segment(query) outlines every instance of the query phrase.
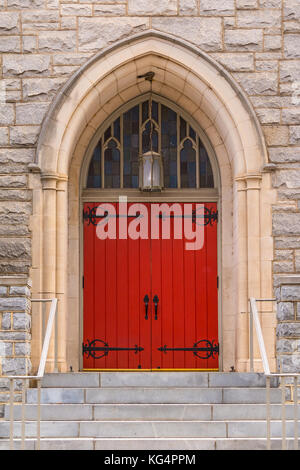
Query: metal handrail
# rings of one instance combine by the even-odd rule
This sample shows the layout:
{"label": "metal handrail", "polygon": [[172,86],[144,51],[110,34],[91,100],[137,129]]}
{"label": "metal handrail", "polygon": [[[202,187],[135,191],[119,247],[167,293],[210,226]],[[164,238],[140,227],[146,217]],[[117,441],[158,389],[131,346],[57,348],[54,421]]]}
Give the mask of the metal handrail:
{"label": "metal handrail", "polygon": [[298,381],[299,373],[271,373],[260,322],[256,302],[259,301],[276,301],[276,299],[256,299],[252,297],[250,299],[250,370],[254,372],[253,347],[253,325],[254,323],[256,332],[260,354],[262,361],[264,373],[266,377],[266,403],[267,411],[266,415],[267,429],[266,435],[267,439],[267,449],[271,451],[271,401],[270,396],[271,378],[276,377],[281,379],[280,383],[282,395],[281,394],[282,414],[282,450],[287,450],[286,435],[286,383],[285,379],[289,377],[293,379],[293,384],[291,387],[291,393],[293,388],[294,420],[294,449],[298,451]]}
{"label": "metal handrail", "polygon": [[[53,327],[54,321],[56,317],[58,298],[53,298],[51,299],[32,299],[31,302],[39,302],[43,303],[47,302],[51,302],[50,310],[46,329],[43,341],[43,345],[37,375],[27,376],[17,375],[4,377],[10,380],[10,401],[9,399],[10,407],[10,449],[14,450],[14,380],[22,380],[22,413],[21,420],[22,424],[21,429],[21,449],[24,450],[25,446],[25,396],[28,380],[37,380],[37,441],[36,450],[40,450],[40,442],[41,402],[41,381],[44,376],[46,364]],[[55,335],[55,361],[55,370],[57,370],[57,338]]]}

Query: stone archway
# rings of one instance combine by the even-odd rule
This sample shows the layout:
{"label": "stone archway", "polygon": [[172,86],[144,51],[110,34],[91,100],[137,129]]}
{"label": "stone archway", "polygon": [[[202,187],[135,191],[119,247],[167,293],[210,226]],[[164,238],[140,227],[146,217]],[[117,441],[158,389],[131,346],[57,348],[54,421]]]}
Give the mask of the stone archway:
{"label": "stone archway", "polygon": [[[272,269],[271,205],[273,198],[269,174],[265,170],[268,160],[263,138],[257,119],[246,96],[225,70],[207,55],[185,42],[160,33],[150,31],[116,44],[93,58],[68,81],[54,101],[43,125],[39,140],[36,161],[31,178],[34,191],[33,248],[36,258],[32,271],[33,292],[41,292],[45,295],[56,295],[60,300],[59,328],[60,338],[59,361],[61,371],[72,365],[74,371],[79,367],[80,331],[80,197],[79,192],[82,163],[89,143],[96,131],[106,118],[124,103],[149,90],[150,83],[138,80],[137,76],[151,70],[155,71],[154,92],[170,99],[193,117],[203,129],[214,148],[218,161],[221,179],[222,260],[221,265],[223,370],[229,370],[231,366],[242,371],[247,369],[248,359],[247,306],[249,296],[268,297],[272,296]],[[263,324],[265,329],[272,328],[272,318]],[[267,345],[272,352],[273,345],[271,337]]]}

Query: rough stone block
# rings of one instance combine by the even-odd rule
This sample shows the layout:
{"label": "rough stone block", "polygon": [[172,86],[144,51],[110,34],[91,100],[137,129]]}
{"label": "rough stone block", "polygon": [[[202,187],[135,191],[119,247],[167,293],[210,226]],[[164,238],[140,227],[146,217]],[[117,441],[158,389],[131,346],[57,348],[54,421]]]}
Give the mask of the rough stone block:
{"label": "rough stone block", "polygon": [[147,18],[116,18],[110,19],[109,17],[101,18],[96,17],[94,18],[79,18],[79,51],[84,52],[97,51],[107,46],[113,42],[148,28],[149,23]]}
{"label": "rough stone block", "polygon": [[263,129],[266,140],[268,145],[273,146],[277,146],[288,145],[289,137],[289,130],[287,126],[264,126]]}
{"label": "rough stone block", "polygon": [[30,79],[25,79],[23,82],[23,94],[24,98],[28,101],[46,101],[50,100],[54,97],[61,86],[66,80],[66,78],[60,78]]}
{"label": "rough stone block", "polygon": [[49,107],[49,103],[35,103],[25,104],[21,103],[16,105],[16,124],[23,125],[30,124],[34,125],[38,125],[42,123],[44,117]]}
{"label": "rough stone block", "polygon": [[238,9],[254,9],[258,8],[258,0],[236,0],[236,5]]}
{"label": "rough stone block", "polygon": [[299,0],[285,0],[284,3],[284,19],[287,20],[294,20],[299,21],[300,15],[300,5]]}
{"label": "rough stone block", "polygon": [[29,360],[26,358],[7,358],[2,361],[2,371],[3,375],[27,375],[31,368],[31,364]]}
{"label": "rough stone block", "polygon": [[282,339],[278,339],[276,343],[276,349],[277,353],[290,353],[299,352],[300,344],[300,340]]}
{"label": "rough stone block", "polygon": [[18,9],[29,8],[36,8],[45,6],[45,0],[7,0],[7,4],[8,8],[14,8]]}
{"label": "rough stone block", "polygon": [[278,148],[270,148],[269,151],[270,161],[276,163],[288,163],[299,162],[300,160],[300,153],[298,148],[297,148],[276,147]]}
{"label": "rough stone block", "polygon": [[296,108],[282,109],[282,123],[285,124],[300,124],[300,107]]}
{"label": "rough stone block", "polygon": [[25,175],[15,175],[13,176],[0,176],[0,188],[6,188],[4,187],[10,188],[14,187],[15,188],[19,188],[26,187],[27,185],[27,176]]}
{"label": "rough stone block", "polygon": [[278,124],[280,121],[281,116],[280,115],[280,109],[277,110],[269,108],[259,108],[255,110],[261,124]]}
{"label": "rough stone block", "polygon": [[4,37],[0,37],[0,52],[3,53],[20,52],[20,40],[18,36],[2,36]]}
{"label": "rough stone block", "polygon": [[158,30],[163,31],[182,38],[195,44],[205,51],[218,51],[222,49],[222,26],[220,18],[153,18],[152,23],[153,28]]}
{"label": "rough stone block", "polygon": [[233,53],[227,52],[229,53],[217,53],[211,54],[215,59],[226,68],[231,71],[237,72],[254,71],[254,58],[252,53]]}
{"label": "rough stone block", "polygon": [[294,320],[295,315],[294,314],[294,303],[292,302],[279,302],[277,308],[277,317],[278,321],[290,320]]}
{"label": "rough stone block", "polygon": [[273,235],[282,235],[287,234],[291,235],[300,234],[300,213],[273,213]]}
{"label": "rough stone block", "polygon": [[9,294],[17,296],[22,295],[29,297],[30,297],[31,294],[30,289],[26,286],[11,286],[9,290]]}
{"label": "rough stone block", "polygon": [[285,57],[290,58],[300,58],[300,50],[299,46],[300,40],[300,34],[288,34],[284,36],[284,47]]}
{"label": "rough stone block", "polygon": [[9,313],[3,313],[2,316],[1,329],[4,330],[10,330],[11,328],[11,314]]}
{"label": "rough stone block", "polygon": [[30,343],[26,342],[28,343],[15,343],[14,351],[16,356],[30,356],[31,349],[30,344]]}
{"label": "rough stone block", "polygon": [[61,15],[64,16],[64,15],[69,16],[78,16],[82,17],[87,16],[92,16],[92,9],[91,5],[79,5],[73,4],[75,5],[67,4],[63,4],[61,7]]}
{"label": "rough stone block", "polygon": [[126,16],[126,5],[122,4],[117,4],[113,5],[107,4],[103,4],[105,5],[95,5],[94,8],[94,15],[97,16]]}
{"label": "rough stone block", "polygon": [[11,357],[13,354],[13,343],[1,341],[0,344],[0,357],[4,358],[9,357]]}
{"label": "rough stone block", "polygon": [[30,23],[50,23],[52,22],[57,23],[59,20],[59,11],[49,10],[38,9],[36,10],[31,10],[26,12],[26,11],[22,12],[22,22],[23,24]]}
{"label": "rough stone block", "polygon": [[13,145],[34,145],[37,141],[38,136],[40,128],[39,126],[15,126],[10,128],[10,143]]}
{"label": "rough stone block", "polygon": [[234,15],[235,11],[235,4],[234,0],[201,0],[200,5],[200,14],[203,15],[218,15],[216,16]]}
{"label": "rough stone block", "polygon": [[0,12],[0,33],[1,35],[10,34],[18,34],[20,31],[19,13],[15,12]]}
{"label": "rough stone block", "polygon": [[264,40],[264,50],[267,51],[276,51],[281,49],[282,43],[282,36],[278,35],[265,35]]}
{"label": "rough stone block", "polygon": [[255,73],[238,73],[234,74],[236,78],[245,90],[247,94],[252,95],[268,95],[277,94],[277,74],[273,73],[261,72]]}
{"label": "rough stone block", "polygon": [[268,30],[275,28],[279,29],[281,25],[281,11],[279,10],[269,11],[271,10],[254,10],[250,11],[237,11],[237,27],[254,28],[265,28]]}
{"label": "rough stone block", "polygon": [[288,188],[299,188],[300,186],[300,171],[296,169],[292,169],[294,170],[285,170],[277,171],[276,174],[273,179],[273,183],[274,187],[277,187],[284,186]]}
{"label": "rough stone block", "polygon": [[246,51],[258,51],[262,50],[263,34],[261,29],[244,30],[238,29],[234,29],[230,30],[225,31],[224,41],[225,45],[225,49],[245,52]]}
{"label": "rough stone block", "polygon": [[37,37],[35,36],[24,36],[23,39],[23,52],[36,52],[37,50]]}
{"label": "rough stone block", "polygon": [[[31,324],[31,316],[25,313],[14,313],[13,316],[13,329],[17,331],[18,330],[30,330]],[[26,304],[27,306],[27,310],[29,310],[28,305],[30,305],[30,304],[27,300]],[[23,299],[26,300],[28,299]]]}
{"label": "rough stone block", "polygon": [[279,262],[274,262],[273,265],[273,272],[276,273],[290,273],[294,271],[294,263],[291,261],[281,261]]}
{"label": "rough stone block", "polygon": [[197,0],[180,0],[179,5],[179,11],[181,15],[193,15],[193,16],[198,14],[198,7]]}
{"label": "rough stone block", "polygon": [[14,122],[14,105],[10,104],[6,104],[0,103],[0,125],[6,125],[13,124]]}
{"label": "rough stone block", "polygon": [[300,251],[296,251],[295,254],[295,268],[297,272],[300,272]]}
{"label": "rough stone block", "polygon": [[[289,127],[290,133],[290,144],[295,145],[300,145],[300,126],[291,126]],[[300,176],[298,173],[298,177],[300,178]]]}
{"label": "rough stone block", "polygon": [[20,76],[24,77],[45,75],[49,73],[50,61],[50,57],[46,55],[35,55],[30,54],[26,55],[3,55],[3,72],[4,76]]}
{"label": "rough stone block", "polygon": [[282,300],[293,301],[300,301],[300,285],[294,284],[296,285],[286,285],[282,286],[281,291],[281,298]]}
{"label": "rough stone block", "polygon": [[128,11],[129,15],[177,15],[177,0],[153,0],[150,2],[147,0],[128,0]]}
{"label": "rough stone block", "polygon": [[280,62],[280,81],[284,83],[287,82],[293,82],[299,80],[300,80],[300,60],[284,60]]}
{"label": "rough stone block", "polygon": [[49,31],[40,33],[39,38],[39,51],[46,52],[55,52],[55,51],[59,52],[63,51],[66,52],[70,51],[75,51],[76,47],[76,37],[72,31]]}
{"label": "rough stone block", "polygon": [[[0,239],[0,259],[13,259],[18,260],[19,258],[26,259],[30,259],[31,247],[31,241],[28,239],[19,239]],[[0,302],[4,300],[0,299]],[[11,299],[6,299],[9,300]]]}

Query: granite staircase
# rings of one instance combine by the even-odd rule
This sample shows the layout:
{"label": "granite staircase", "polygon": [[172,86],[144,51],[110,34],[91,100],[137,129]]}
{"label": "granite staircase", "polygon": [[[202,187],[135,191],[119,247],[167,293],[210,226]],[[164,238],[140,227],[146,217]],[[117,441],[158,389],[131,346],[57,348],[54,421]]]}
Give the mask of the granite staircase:
{"label": "granite staircase", "polygon": [[[140,372],[104,372],[82,372],[84,373],[46,374],[42,382],[41,429],[41,449],[130,450],[159,450],[266,449],[266,401],[265,378],[263,374],[252,373]],[[34,449],[36,432],[37,398],[37,390],[33,388],[27,390],[25,410],[26,426],[26,449]],[[271,411],[272,419],[271,432],[273,449],[281,449],[281,391],[273,381],[271,391]],[[4,406],[4,416],[0,421],[0,450],[9,449],[9,405]],[[15,424],[15,448],[20,447],[21,424],[21,406],[17,404],[14,408]],[[287,405],[287,425],[288,447],[293,448],[293,405]]]}

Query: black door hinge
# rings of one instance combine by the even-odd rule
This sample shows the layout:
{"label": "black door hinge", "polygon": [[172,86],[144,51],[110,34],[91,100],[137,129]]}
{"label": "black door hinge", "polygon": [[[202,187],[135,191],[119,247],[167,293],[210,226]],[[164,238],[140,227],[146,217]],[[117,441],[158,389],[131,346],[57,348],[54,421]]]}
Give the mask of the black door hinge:
{"label": "black door hinge", "polygon": [[84,288],[84,276],[82,276],[82,288]]}
{"label": "black door hinge", "polygon": [[217,289],[219,289],[219,276],[217,276]]}

